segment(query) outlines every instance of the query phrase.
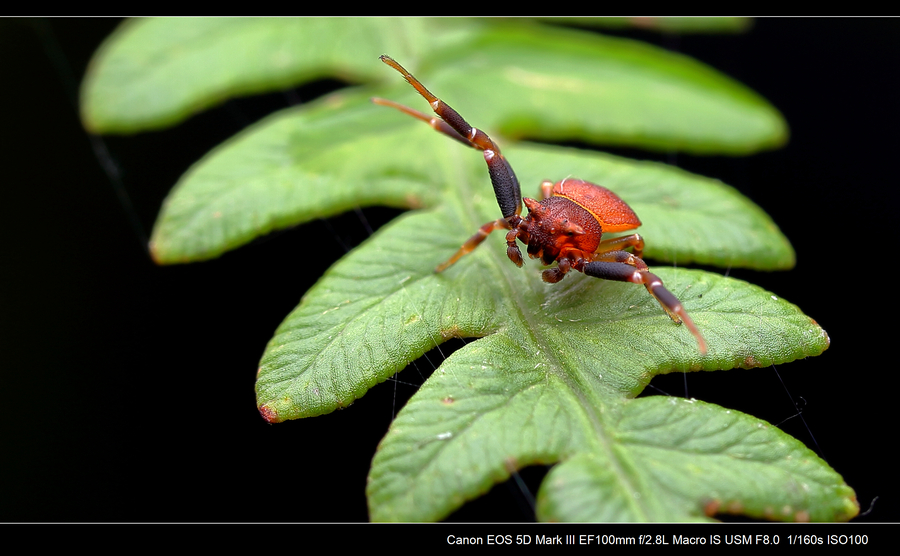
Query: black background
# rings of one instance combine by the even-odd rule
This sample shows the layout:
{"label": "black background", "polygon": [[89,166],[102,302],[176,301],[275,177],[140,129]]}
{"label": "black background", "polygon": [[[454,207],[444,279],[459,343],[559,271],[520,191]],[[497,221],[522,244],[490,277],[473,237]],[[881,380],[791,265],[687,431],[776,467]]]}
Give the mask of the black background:
{"label": "black background", "polygon": [[[364,490],[369,463],[396,410],[393,397],[408,398],[416,387],[387,381],[345,410],[327,416],[270,426],[257,413],[253,387],[258,360],[274,329],[326,267],[369,234],[357,213],[315,222],[267,238],[206,263],[158,268],[148,258],[144,243],[164,197],[183,171],[212,147],[268,113],[344,85],[326,80],[289,92],[231,101],[169,130],[126,137],[90,138],[81,128],[76,109],[77,88],[92,52],[119,22],[112,19],[0,20],[0,57],[4,67],[0,202],[0,521],[366,521]],[[897,331],[896,241],[899,19],[761,19],[744,35],[663,37],[643,32],[620,33],[692,55],[753,88],[782,111],[792,131],[786,148],[743,158],[663,156],[634,151],[613,151],[640,158],[659,158],[736,186],[771,215],[797,250],[797,268],[785,273],[758,273],[733,269],[730,274],[756,283],[800,306],[829,332],[833,346],[821,356],[780,366],[777,374],[772,368],[658,377],[652,384],[673,395],[687,395],[747,412],[777,424],[822,455],[856,491],[864,512],[878,496],[871,512],[858,520],[898,521],[900,514],[894,456],[897,358],[891,355]],[[518,487],[510,482],[461,510],[451,519],[505,521],[534,519]],[[373,228],[388,221],[398,212],[370,207],[361,211]],[[290,260],[312,240],[323,246],[316,261]],[[544,470],[533,468],[521,472],[533,491]],[[102,150],[108,150],[120,178],[104,170]],[[803,409],[801,420],[791,403],[786,388]],[[400,374],[403,381],[420,382],[415,372]]]}

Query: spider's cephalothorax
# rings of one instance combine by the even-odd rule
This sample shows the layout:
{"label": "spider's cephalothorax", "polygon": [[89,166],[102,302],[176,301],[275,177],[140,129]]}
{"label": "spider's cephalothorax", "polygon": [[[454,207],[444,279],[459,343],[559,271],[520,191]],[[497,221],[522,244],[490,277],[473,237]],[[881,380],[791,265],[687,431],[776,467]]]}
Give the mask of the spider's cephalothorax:
{"label": "spider's cephalothorax", "polygon": [[[520,268],[524,261],[517,240],[526,245],[528,255],[548,266],[556,261],[556,266],[543,271],[542,280],[552,283],[558,282],[572,269],[602,279],[643,284],[674,322],[685,324],[696,338],[700,352],[705,355],[707,349],[705,340],[679,301],[648,268],[641,258],[644,242],[639,233],[603,240],[602,233],[628,231],[636,228],[642,224],[632,209],[614,193],[603,187],[581,180],[569,178],[556,183],[546,181],[541,184],[541,200],[522,199],[518,181],[513,170],[494,142],[482,131],[469,125],[457,112],[427,90],[416,78],[390,57],[382,56],[383,61],[398,71],[430,104],[437,117],[430,117],[418,111],[385,99],[372,98],[376,104],[390,106],[428,123],[436,130],[460,142],[483,152],[495,194],[503,217],[485,224],[448,260],[436,268],[437,273],[445,270],[474,249],[494,230],[506,230],[507,256]],[[523,202],[529,211],[525,217],[520,216]]]}

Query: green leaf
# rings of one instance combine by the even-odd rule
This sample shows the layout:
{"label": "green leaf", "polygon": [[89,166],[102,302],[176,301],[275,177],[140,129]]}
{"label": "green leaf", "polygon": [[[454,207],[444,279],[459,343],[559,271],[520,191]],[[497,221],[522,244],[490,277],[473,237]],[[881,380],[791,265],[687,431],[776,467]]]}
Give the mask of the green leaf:
{"label": "green leaf", "polygon": [[[439,518],[508,477],[511,471],[529,464],[558,462],[544,480],[537,498],[537,517],[544,521],[702,521],[717,513],[741,514],[756,518],[790,521],[844,521],[859,511],[852,491],[828,465],[797,441],[769,424],[745,414],[695,400],[659,396],[608,404],[586,405],[578,385],[598,381],[586,373],[558,374],[519,368],[482,367],[475,358],[490,355],[482,351],[476,355],[465,353],[436,379],[428,382],[396,419],[374,459],[368,490],[373,521],[413,521]],[[452,375],[466,365],[464,384]],[[517,375],[512,386],[507,375]]]}
{"label": "green leaf", "polygon": [[[497,244],[487,244],[438,276],[430,270],[455,248],[434,221],[447,226],[466,217],[452,210],[412,213],[392,223],[332,267],[276,332],[262,360],[257,385],[259,409],[270,422],[321,414],[348,404],[435,345],[450,337],[482,337],[457,351],[442,364],[398,416],[374,460],[369,487],[371,516],[376,520],[437,520],[509,475],[510,470],[534,463],[548,464],[580,455],[611,458],[610,451],[623,450],[622,459],[647,459],[610,488],[622,489],[653,465],[652,454],[635,453],[620,436],[637,436],[641,426],[626,419],[630,402],[657,373],[766,366],[820,353],[829,345],[826,333],[795,307],[755,286],[702,271],[654,269],[681,300],[710,343],[710,355],[703,358],[685,327],[674,325],[642,288],[575,275],[554,286],[543,283],[535,269],[515,269]],[[762,480],[772,474],[802,485],[811,479],[795,472],[786,455],[748,484],[739,462],[729,466],[725,457],[714,461],[733,490],[695,483],[688,474],[678,486],[697,495],[684,501],[684,494],[641,487],[649,507],[614,513],[617,519],[680,519],[702,517],[711,504],[756,516],[789,519],[848,519],[854,515],[851,491],[818,459],[794,440],[790,451],[812,461],[812,472],[832,479],[790,498],[791,515],[768,515],[765,509],[782,495],[783,483]],[[588,513],[548,506],[548,517],[607,519],[609,509],[597,503]],[[688,419],[658,433],[666,437],[695,434],[697,427]],[[733,420],[727,410],[716,407],[709,423]],[[598,485],[584,496],[604,499]],[[822,508],[845,508],[828,516]],[[446,243],[442,253],[428,246]]]}
{"label": "green leaf", "polygon": [[327,76],[354,82],[384,79],[384,70],[372,61],[387,51],[414,58],[412,44],[434,48],[466,38],[472,32],[461,28],[458,20],[403,18],[164,18],[127,21],[101,46],[91,63],[82,86],[82,117],[85,127],[94,133],[128,133],[170,126],[197,112],[219,104],[228,98],[283,89]]}
{"label": "green leaf", "polygon": [[230,97],[281,89],[322,77],[334,77],[353,82],[387,81],[389,73],[375,61],[380,54],[391,53],[452,102],[471,99],[465,113],[482,127],[516,137],[581,140],[598,143],[706,153],[745,154],[782,145],[787,139],[787,127],[778,111],[752,91],[692,59],[638,42],[521,21],[381,18],[347,19],[235,19],[141,20],[128,23],[107,40],[92,62],[82,90],[82,117],[87,129],[99,133],[126,133],[168,126]]}
{"label": "green leaf", "polygon": [[[669,490],[652,488],[661,454],[628,439],[642,431],[659,445],[676,433],[691,435],[698,429],[687,417],[653,440],[650,425],[629,413],[647,402],[631,401],[657,373],[767,366],[821,353],[829,345],[826,333],[796,307],[750,284],[697,270],[654,268],[692,317],[710,345],[710,355],[701,357],[691,333],[672,322],[643,288],[630,284],[605,282],[572,272],[561,284],[545,284],[532,263],[519,270],[506,259],[502,234],[492,238],[440,275],[433,272],[480,224],[496,218],[497,210],[480,156],[420,124],[405,127],[406,141],[393,142],[395,129],[384,130],[393,149],[372,151],[358,161],[362,176],[378,175],[379,167],[394,179],[414,176],[434,189],[426,208],[410,212],[388,225],[329,269],[278,329],[260,363],[256,394],[261,413],[271,422],[323,414],[347,406],[436,345],[452,337],[477,338],[447,359],[399,414],[373,460],[368,492],[373,520],[439,520],[524,465],[585,460],[631,467],[610,477],[593,477],[582,467],[561,467],[561,487],[550,481],[541,488],[540,517],[549,519],[698,520],[715,510],[776,519],[849,519],[857,512],[852,492],[830,468],[794,440],[786,454],[762,462],[756,480],[742,479],[747,468],[734,454],[758,441],[749,433],[730,447],[708,447],[719,480],[688,474]],[[714,230],[724,224],[718,211],[696,210],[695,206],[732,204],[735,224],[754,212],[741,197],[725,185],[664,166],[550,147],[518,146],[505,151],[523,183],[536,184],[556,168],[573,167],[604,184],[634,183],[635,196],[646,186],[645,206],[657,204],[669,230],[678,237],[696,237],[688,250],[681,241],[671,244],[679,260],[715,254]],[[587,488],[585,505],[569,508],[558,501],[574,479]],[[620,508],[602,503],[609,491],[643,494],[644,502]],[[735,418],[726,409],[710,406],[709,423],[731,423]],[[785,494],[784,483],[809,484],[809,474],[825,477],[812,488]],[[773,432],[766,441],[775,445],[787,439]],[[743,415],[739,430],[759,422]],[[813,463],[795,467],[790,460],[800,456]]]}
{"label": "green leaf", "polygon": [[450,99],[479,99],[466,105],[464,115],[489,130],[499,130],[508,137],[550,140],[581,140],[597,144],[630,146],[664,151],[679,150],[701,154],[746,154],[783,145],[787,138],[787,127],[781,115],[766,101],[743,86],[695,60],[636,41],[558,29],[512,26],[487,30],[468,45],[476,48],[477,56],[460,46],[430,62],[441,69],[428,78],[428,85],[459,111],[463,108]]}
{"label": "green leaf", "polygon": [[[465,273],[468,283],[442,296],[416,297],[416,283],[403,288],[409,306],[417,306],[426,322],[431,314],[453,313],[463,289],[483,296],[465,303],[476,305],[490,295],[490,287],[516,289],[483,310],[481,328],[489,334],[455,352],[435,372],[397,416],[373,461],[368,490],[372,520],[401,521],[439,519],[509,476],[511,471],[528,465],[567,462],[552,471],[541,488],[538,518],[551,520],[676,521],[704,518],[709,508],[775,519],[848,519],[857,513],[852,492],[838,476],[800,443],[750,417],[702,403],[695,408],[671,398],[631,400],[657,373],[771,365],[822,352],[828,345],[827,335],[797,308],[750,284],[699,271],[657,271],[680,298],[710,342],[711,355],[701,358],[688,332],[672,324],[643,290],[624,284],[608,284],[577,275],[559,291],[534,279],[531,272],[520,278],[501,270],[498,259],[497,270],[509,276],[478,277],[475,271]],[[372,309],[350,322],[376,336],[376,327],[402,344],[405,336],[396,332],[401,316],[365,326]],[[449,325],[435,316],[434,337]],[[380,359],[370,340],[367,357]]]}
{"label": "green leaf", "polygon": [[390,129],[409,130],[409,123],[390,111],[373,106],[366,98],[335,95],[316,110],[294,109],[281,112],[219,146],[186,173],[167,198],[153,232],[150,249],[158,263],[187,262],[212,258],[264,234],[316,218],[338,214],[356,207],[376,204],[408,208],[422,206],[436,197],[436,183],[428,179],[427,156],[419,161],[402,161],[392,153],[391,144],[407,140]]}
{"label": "green leaf", "polygon": [[857,514],[858,508],[854,493],[832,469],[798,441],[769,424],[746,414],[693,400],[657,396],[628,401],[616,421],[608,422],[608,436],[597,436],[598,443],[591,452],[577,454],[551,470],[539,491],[537,514],[544,521],[682,521],[704,520],[716,513],[741,514],[760,519],[792,521],[845,521]]}

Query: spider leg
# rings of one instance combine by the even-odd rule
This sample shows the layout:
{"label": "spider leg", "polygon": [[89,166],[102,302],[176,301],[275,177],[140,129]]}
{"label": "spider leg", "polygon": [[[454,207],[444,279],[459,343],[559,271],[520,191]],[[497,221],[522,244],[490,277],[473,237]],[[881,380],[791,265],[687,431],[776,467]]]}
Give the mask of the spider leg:
{"label": "spider leg", "polygon": [[[582,268],[575,268],[588,275],[601,279],[634,283],[644,285],[648,291],[660,304],[673,321],[679,324],[684,323],[696,339],[701,354],[705,355],[707,351],[707,346],[703,337],[676,296],[666,289],[661,279],[649,271],[647,265],[640,259],[629,253],[622,251],[612,251],[601,254],[596,261],[584,263]],[[632,265],[625,260],[633,261]]]}
{"label": "spider leg", "polygon": [[[596,253],[601,254],[616,251],[622,251],[630,247],[633,248],[633,257],[640,259],[644,246],[644,240],[640,234],[635,233],[630,235],[611,239],[602,240],[597,248]],[[594,260],[602,260],[595,256]]]}
{"label": "spider leg", "polygon": [[544,180],[541,184],[541,200],[546,199],[552,197],[552,190],[554,183],[548,180]]}
{"label": "spider leg", "polygon": [[436,130],[448,136],[483,152],[496,198],[504,218],[509,220],[512,227],[517,224],[516,220],[521,212],[522,204],[520,187],[516,175],[496,144],[484,132],[473,127],[452,108],[430,92],[412,75],[398,63],[384,54],[380,59],[396,70],[430,103],[433,110],[441,120],[436,120],[408,107],[382,99],[372,99],[377,104],[390,106],[416,118],[429,123]]}
{"label": "spider leg", "polygon": [[470,141],[458,133],[444,121],[437,117],[431,117],[419,111],[390,100],[378,97],[372,97],[371,100],[374,104],[391,107],[422,121],[429,124],[435,130],[467,146],[472,147]]}
{"label": "spider leg", "polygon": [[[451,258],[438,266],[434,271],[438,273],[448,268],[459,260],[463,256],[477,248],[488,236],[492,232],[496,230],[509,229],[509,224],[506,219],[498,219],[498,220],[484,224],[473,236],[469,238]],[[518,253],[518,266],[522,265],[522,260],[521,255],[517,247],[515,247],[515,233],[512,239],[515,252]],[[510,258],[516,262],[512,255]]]}

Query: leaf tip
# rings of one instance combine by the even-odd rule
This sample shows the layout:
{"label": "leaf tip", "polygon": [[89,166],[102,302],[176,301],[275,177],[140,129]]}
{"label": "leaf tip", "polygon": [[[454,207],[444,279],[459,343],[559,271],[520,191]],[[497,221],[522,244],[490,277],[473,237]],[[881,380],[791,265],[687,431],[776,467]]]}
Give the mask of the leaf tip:
{"label": "leaf tip", "polygon": [[196,261],[203,260],[203,256],[193,256],[181,254],[174,254],[170,247],[166,246],[165,242],[161,243],[156,240],[151,240],[148,244],[148,251],[152,260],[156,265],[161,266],[190,263]]}
{"label": "leaf tip", "polygon": [[268,423],[272,424],[281,422],[282,420],[275,409],[267,404],[258,407],[260,414]]}
{"label": "leaf tip", "polygon": [[153,262],[157,265],[161,266],[167,264],[167,261],[165,261],[161,253],[158,245],[156,241],[150,241],[148,244],[148,251]]}
{"label": "leaf tip", "polygon": [[[860,512],[860,507],[855,492],[851,491],[849,496],[844,499],[845,502],[842,515],[838,515],[836,519],[842,519],[846,521],[858,516]],[[873,505],[876,500],[872,500]],[[866,513],[868,513],[867,509]]]}
{"label": "leaf tip", "polygon": [[91,135],[99,135],[103,133],[102,125],[98,124],[95,119],[93,114],[89,109],[86,103],[83,100],[80,110],[80,115],[82,126],[87,133]]}
{"label": "leaf tip", "polygon": [[824,346],[823,351],[829,348],[831,342],[830,337],[828,334],[814,319],[810,318],[810,320],[813,325],[818,327],[824,340]]}

